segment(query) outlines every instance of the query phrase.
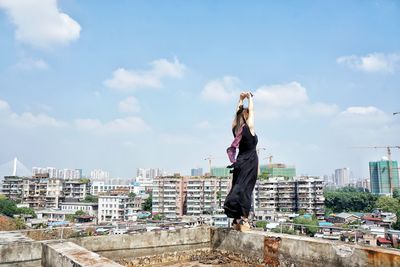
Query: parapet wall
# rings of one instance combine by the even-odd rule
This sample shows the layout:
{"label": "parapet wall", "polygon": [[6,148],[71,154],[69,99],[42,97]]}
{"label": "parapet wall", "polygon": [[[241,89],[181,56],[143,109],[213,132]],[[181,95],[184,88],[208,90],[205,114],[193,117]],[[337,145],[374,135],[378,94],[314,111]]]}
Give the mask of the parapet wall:
{"label": "parapet wall", "polygon": [[349,267],[372,266],[400,266],[400,251],[396,250],[377,247],[369,247],[344,243],[336,241],[329,241],[320,239],[280,234],[275,234],[260,232],[243,233],[226,229],[211,229],[211,244],[213,249],[238,253],[249,257],[258,262],[270,266],[274,266],[287,267],[291,266],[302,267],[310,266],[325,267]]}
{"label": "parapet wall", "polygon": [[[74,238],[57,242],[72,242],[88,251],[96,253],[111,260],[123,263],[139,257],[163,254],[175,255],[179,252],[201,250],[206,251],[207,249],[232,253],[243,256],[244,262],[258,264],[262,266],[294,266],[298,267],[305,266],[337,267],[382,266],[400,266],[400,254],[398,250],[375,247],[370,247],[312,238],[289,235],[268,233],[255,231],[247,233],[243,233],[227,229],[201,227],[171,231],[164,231],[150,232],[127,235],[117,235]],[[29,267],[41,266],[43,247],[58,241],[49,242],[43,241],[26,241],[0,244],[0,267],[10,266]]]}

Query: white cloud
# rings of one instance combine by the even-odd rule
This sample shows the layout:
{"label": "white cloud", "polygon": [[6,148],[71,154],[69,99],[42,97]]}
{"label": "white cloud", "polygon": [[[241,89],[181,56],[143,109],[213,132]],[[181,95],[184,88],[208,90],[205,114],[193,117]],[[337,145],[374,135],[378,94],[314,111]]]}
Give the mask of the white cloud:
{"label": "white cloud", "polygon": [[183,77],[186,68],[184,64],[180,63],[176,57],[173,61],[169,61],[165,59],[159,59],[154,61],[150,63],[152,69],[144,71],[127,70],[123,68],[119,68],[114,71],[111,79],[104,81],[105,86],[123,91],[131,91],[140,88],[162,88],[162,79],[168,77],[175,78],[179,78]]}
{"label": "white cloud", "polygon": [[374,72],[381,72],[392,73],[398,69],[400,65],[400,53],[387,54],[381,53],[372,53],[365,56],[358,56],[354,55],[348,56],[344,56],[340,57],[336,60],[338,64],[343,64],[353,69],[371,73]]}
{"label": "white cloud", "polygon": [[127,117],[125,118],[118,118],[104,123],[97,119],[79,119],[75,120],[75,126],[80,130],[104,136],[118,134],[130,134],[144,132],[150,130],[150,126],[145,123],[142,118],[138,117]]}
{"label": "white cloud", "polygon": [[6,111],[10,110],[10,108],[9,104],[5,101],[0,99],[0,111]]}
{"label": "white cloud", "polygon": [[61,45],[66,44],[79,38],[81,29],[80,25],[68,15],[60,11],[55,0],[0,0],[0,8],[5,9],[12,22],[16,27],[16,31],[15,36],[18,41],[40,48],[48,49],[56,45]]}
{"label": "white cloud", "polygon": [[140,107],[139,103],[135,97],[128,97],[120,102],[118,106],[120,112],[129,113],[135,113],[140,111]]}
{"label": "white cloud", "polygon": [[13,66],[15,69],[22,70],[45,70],[49,68],[48,64],[43,60],[41,59],[27,58],[23,58],[22,60]]}
{"label": "white cloud", "polygon": [[308,97],[306,88],[299,83],[295,81],[286,84],[266,85],[259,88],[254,92],[255,109],[257,113],[257,117],[269,119],[285,117],[292,118],[299,118],[305,115],[330,116],[336,114],[339,108],[334,104],[328,104],[320,102],[312,103]]}
{"label": "white cloud", "polygon": [[206,120],[204,121],[202,121],[195,124],[195,128],[200,129],[206,129],[210,127],[210,123]]}
{"label": "white cloud", "polygon": [[47,127],[64,127],[68,125],[67,123],[56,119],[44,113],[34,114],[30,112],[25,112],[21,114],[16,114],[18,113],[13,112],[9,104],[5,101],[0,99],[0,123],[4,123],[15,127],[24,128]]}
{"label": "white cloud", "polygon": [[225,103],[230,101],[239,95],[239,91],[238,85],[240,81],[238,78],[230,76],[225,76],[221,79],[214,80],[207,83],[201,93],[202,98],[207,100],[216,102]]}
{"label": "white cloud", "polygon": [[334,122],[336,124],[342,125],[346,125],[350,127],[370,127],[382,126],[390,122],[393,119],[389,115],[384,112],[376,107],[372,106],[355,106],[349,107],[343,111],[339,114]]}

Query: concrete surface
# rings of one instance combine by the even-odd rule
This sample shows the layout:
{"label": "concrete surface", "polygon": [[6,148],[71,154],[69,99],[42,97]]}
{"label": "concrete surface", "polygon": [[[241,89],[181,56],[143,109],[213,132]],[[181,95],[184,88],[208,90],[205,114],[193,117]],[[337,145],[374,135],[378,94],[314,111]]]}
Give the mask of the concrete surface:
{"label": "concrete surface", "polygon": [[123,266],[112,261],[93,252],[87,250],[71,242],[59,242],[57,243],[44,243],[42,253],[42,266],[45,267],[111,267],[121,267]]}
{"label": "concrete surface", "polygon": [[[186,258],[193,260],[190,256],[194,251],[204,250],[217,251],[235,254],[242,262],[262,266],[293,266],[297,267],[308,266],[335,267],[388,266],[392,267],[400,266],[400,250],[377,247],[362,246],[346,243],[299,236],[254,231],[247,233],[243,233],[228,229],[202,227],[167,231],[148,232],[138,234],[97,236],[68,239],[67,241],[77,244],[89,251],[118,262],[127,263],[141,262],[142,265],[165,261],[172,261]],[[16,241],[0,244],[0,267],[16,266],[21,267],[39,267],[42,256],[42,241],[26,241],[20,242]],[[167,259],[161,259],[164,255]]]}

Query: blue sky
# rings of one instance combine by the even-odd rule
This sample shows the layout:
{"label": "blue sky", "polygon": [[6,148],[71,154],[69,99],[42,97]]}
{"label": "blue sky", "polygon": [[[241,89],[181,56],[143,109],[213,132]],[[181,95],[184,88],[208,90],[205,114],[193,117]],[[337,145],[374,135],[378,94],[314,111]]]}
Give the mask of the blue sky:
{"label": "blue sky", "polygon": [[[337,168],[350,167],[357,177],[368,177],[368,161],[377,159],[386,154],[384,150],[351,148],[364,145],[399,145],[400,115],[393,117],[392,112],[400,111],[400,3],[395,1],[254,1],[250,3],[237,1],[143,1],[0,0],[0,163],[4,163],[16,156],[27,166],[52,166],[60,168],[81,168],[86,172],[98,167],[109,170],[113,176],[132,177],[137,167],[159,167],[168,171],[189,174],[192,167],[207,167],[206,156],[213,155],[213,165],[228,165],[225,150],[232,140],[230,126],[239,92],[251,90],[255,96],[256,131],[259,137],[259,147],[268,149],[261,152],[261,163],[269,153],[274,156],[273,161],[296,165],[299,174],[317,175],[330,174]],[[400,151],[393,151],[394,159],[399,159]]]}

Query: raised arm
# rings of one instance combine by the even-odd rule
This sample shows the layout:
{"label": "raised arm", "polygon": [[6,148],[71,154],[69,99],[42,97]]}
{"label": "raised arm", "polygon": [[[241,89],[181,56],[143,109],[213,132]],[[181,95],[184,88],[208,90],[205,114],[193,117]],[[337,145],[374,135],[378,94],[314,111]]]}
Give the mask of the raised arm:
{"label": "raised arm", "polygon": [[243,101],[247,96],[247,94],[245,93],[241,93],[240,96],[237,106],[235,113],[235,116],[232,123],[232,127],[233,129],[236,125],[236,115],[240,108],[240,106],[243,106]]}
{"label": "raised arm", "polygon": [[249,128],[252,135],[255,135],[254,124],[254,112],[253,97],[251,93],[249,91],[246,96],[247,96],[248,100],[248,103],[249,115],[247,120],[247,124]]}

